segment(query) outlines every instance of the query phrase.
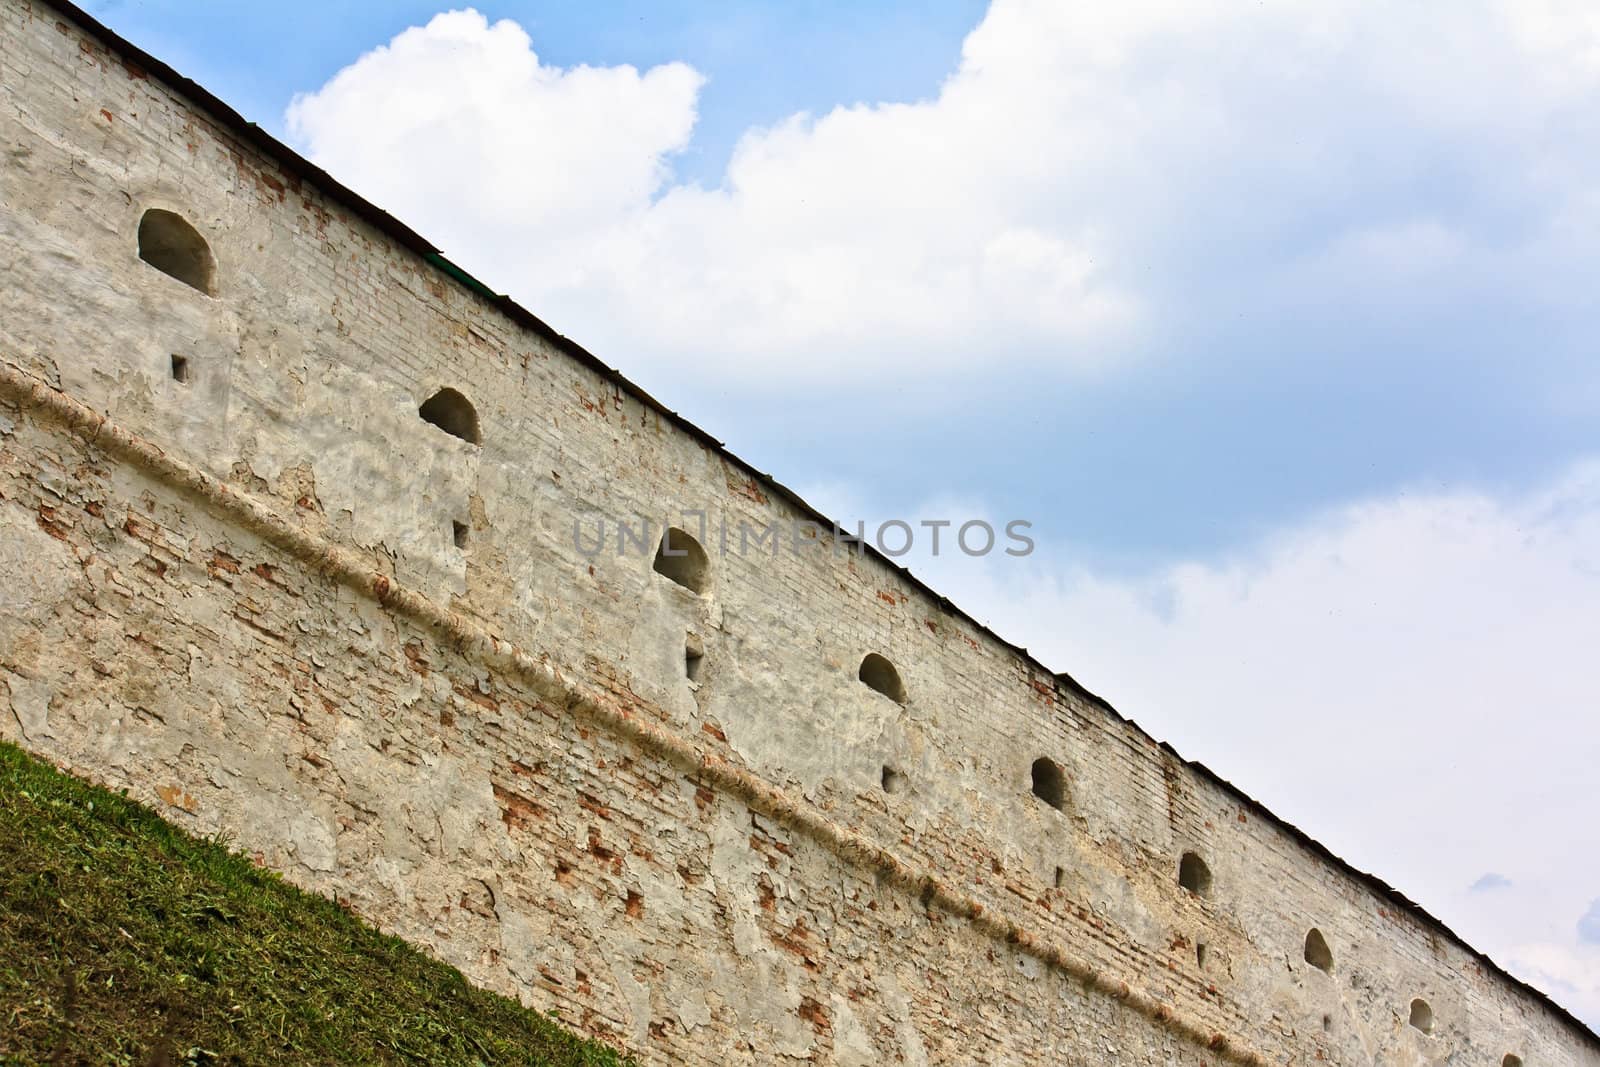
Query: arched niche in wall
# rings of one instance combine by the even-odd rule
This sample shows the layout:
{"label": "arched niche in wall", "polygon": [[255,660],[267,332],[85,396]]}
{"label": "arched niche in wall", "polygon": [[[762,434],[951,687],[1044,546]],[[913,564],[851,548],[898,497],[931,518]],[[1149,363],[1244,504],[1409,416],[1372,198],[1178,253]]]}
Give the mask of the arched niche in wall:
{"label": "arched niche in wall", "polygon": [[888,659],[877,653],[868,653],[862,661],[858,673],[859,680],[872,689],[898,703],[904,704],[908,698],[906,689],[898,671]]}
{"label": "arched niche in wall", "polygon": [[1418,998],[1411,1001],[1409,1020],[1410,1025],[1425,1034],[1432,1034],[1435,1025],[1434,1016],[1431,1008],[1425,1000]]}
{"label": "arched niche in wall", "polygon": [[1033,762],[1031,769],[1032,794],[1056,810],[1064,810],[1067,796],[1066,777],[1060,765],[1045,757],[1040,757]]}
{"label": "arched niche in wall", "polygon": [[1179,886],[1202,899],[1208,899],[1212,891],[1212,874],[1207,864],[1197,853],[1190,851],[1182,854],[1179,867]]}
{"label": "arched niche in wall", "polygon": [[138,254],[140,259],[171,277],[209,296],[215,293],[215,260],[208,243],[195,227],[181,216],[169,210],[153,208],[144,212],[139,224],[137,238]]}
{"label": "arched niche in wall", "polygon": [[1312,928],[1306,935],[1304,947],[1304,957],[1305,961],[1320,970],[1331,973],[1333,962],[1332,953],[1324,937],[1317,928]]}
{"label": "arched niche in wall", "polygon": [[671,526],[664,533],[653,562],[654,571],[696,594],[703,594],[710,582],[710,561],[705,551],[696,539],[681,529]]}
{"label": "arched niche in wall", "polygon": [[475,445],[481,444],[481,433],[479,421],[475,408],[463,394],[453,388],[445,387],[438,390],[419,407],[418,414],[421,419],[450,435]]}

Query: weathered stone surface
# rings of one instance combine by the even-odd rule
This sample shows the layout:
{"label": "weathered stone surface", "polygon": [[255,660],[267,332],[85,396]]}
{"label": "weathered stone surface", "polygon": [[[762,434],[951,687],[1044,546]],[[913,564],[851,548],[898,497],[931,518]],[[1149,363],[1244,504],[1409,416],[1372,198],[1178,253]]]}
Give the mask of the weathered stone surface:
{"label": "weathered stone surface", "polygon": [[[712,556],[708,586],[699,596],[653,571],[651,551],[581,553],[572,526],[701,508],[732,530],[796,517],[758,476],[265,157],[231,127],[38,0],[0,0],[0,234],[9,255],[0,304],[0,734],[135,794],[196,831],[228,831],[240,847],[495,987],[660,1062],[1207,1064],[1257,1051],[1266,1062],[1354,1064],[1600,1064],[1594,1037],[1500,973],[1420,913],[1311,847],[1262,810],[957,615],[877,559],[820,552]],[[197,291],[138,258],[139,219],[153,206],[181,214],[204,236],[215,259],[214,296]],[[421,421],[417,409],[444,386],[476,405],[479,446]],[[892,660],[907,688],[903,705],[861,684],[856,670],[869,651]],[[1045,756],[1065,771],[1060,811],[1032,795],[1032,765]],[[1212,876],[1208,900],[1178,888],[1183,852],[1202,855]],[[1304,960],[1313,926],[1333,954],[1327,972]],[[1409,1025],[1414,998],[1432,1007],[1431,1035]],[[692,682],[684,659],[689,644],[704,652]]]}

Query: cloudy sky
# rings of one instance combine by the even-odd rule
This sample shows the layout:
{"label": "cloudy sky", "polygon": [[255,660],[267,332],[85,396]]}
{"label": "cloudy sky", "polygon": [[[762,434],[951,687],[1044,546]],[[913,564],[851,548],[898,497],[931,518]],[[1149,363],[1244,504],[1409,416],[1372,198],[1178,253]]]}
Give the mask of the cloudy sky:
{"label": "cloudy sky", "polygon": [[513,0],[453,11],[423,3],[250,5],[121,0],[89,8],[412,225],[496,290],[505,291],[840,519],[1029,519],[1039,548],[1029,559],[915,556],[912,565],[974,614],[1438,915],[1498,961],[1600,1027],[1600,301],[1600,8],[1583,0],[1384,4],[868,0],[800,5],[639,0],[597,6]]}

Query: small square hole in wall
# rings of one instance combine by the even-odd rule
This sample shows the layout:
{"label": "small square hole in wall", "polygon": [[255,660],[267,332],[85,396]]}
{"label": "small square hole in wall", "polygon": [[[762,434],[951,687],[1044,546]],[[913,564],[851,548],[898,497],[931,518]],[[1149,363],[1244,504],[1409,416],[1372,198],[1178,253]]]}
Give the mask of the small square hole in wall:
{"label": "small square hole in wall", "polygon": [[691,636],[686,641],[684,657],[686,679],[698,683],[704,659],[703,648],[699,641]]}
{"label": "small square hole in wall", "polygon": [[1054,871],[1054,887],[1058,889],[1063,888],[1065,877],[1065,871],[1063,867],[1057,866]]}
{"label": "small square hole in wall", "polygon": [[469,525],[459,521],[451,521],[453,544],[458,548],[464,548],[468,545],[469,531]]}
{"label": "small square hole in wall", "polygon": [[170,356],[171,364],[171,375],[173,380],[186,385],[190,380],[190,369],[189,362],[186,357],[174,354]]}
{"label": "small square hole in wall", "polygon": [[882,767],[881,782],[884,793],[894,794],[902,792],[905,787],[905,778],[901,772],[886,765]]}
{"label": "small square hole in wall", "polygon": [[1208,946],[1204,943],[1196,943],[1196,959],[1198,967],[1202,970],[1205,969],[1208,957]]}

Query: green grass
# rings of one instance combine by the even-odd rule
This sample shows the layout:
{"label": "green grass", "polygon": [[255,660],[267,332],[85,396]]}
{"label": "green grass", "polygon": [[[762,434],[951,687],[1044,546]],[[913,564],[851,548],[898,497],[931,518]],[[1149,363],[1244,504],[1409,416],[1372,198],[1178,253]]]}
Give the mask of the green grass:
{"label": "green grass", "polygon": [[469,986],[458,972],[371,928],[331,901],[301,892],[215,841],[193,838],[127,798],[83,783],[0,742],[0,1064],[124,1064],[142,1067],[218,1064],[622,1065],[612,1050],[578,1038],[514,1001]]}

